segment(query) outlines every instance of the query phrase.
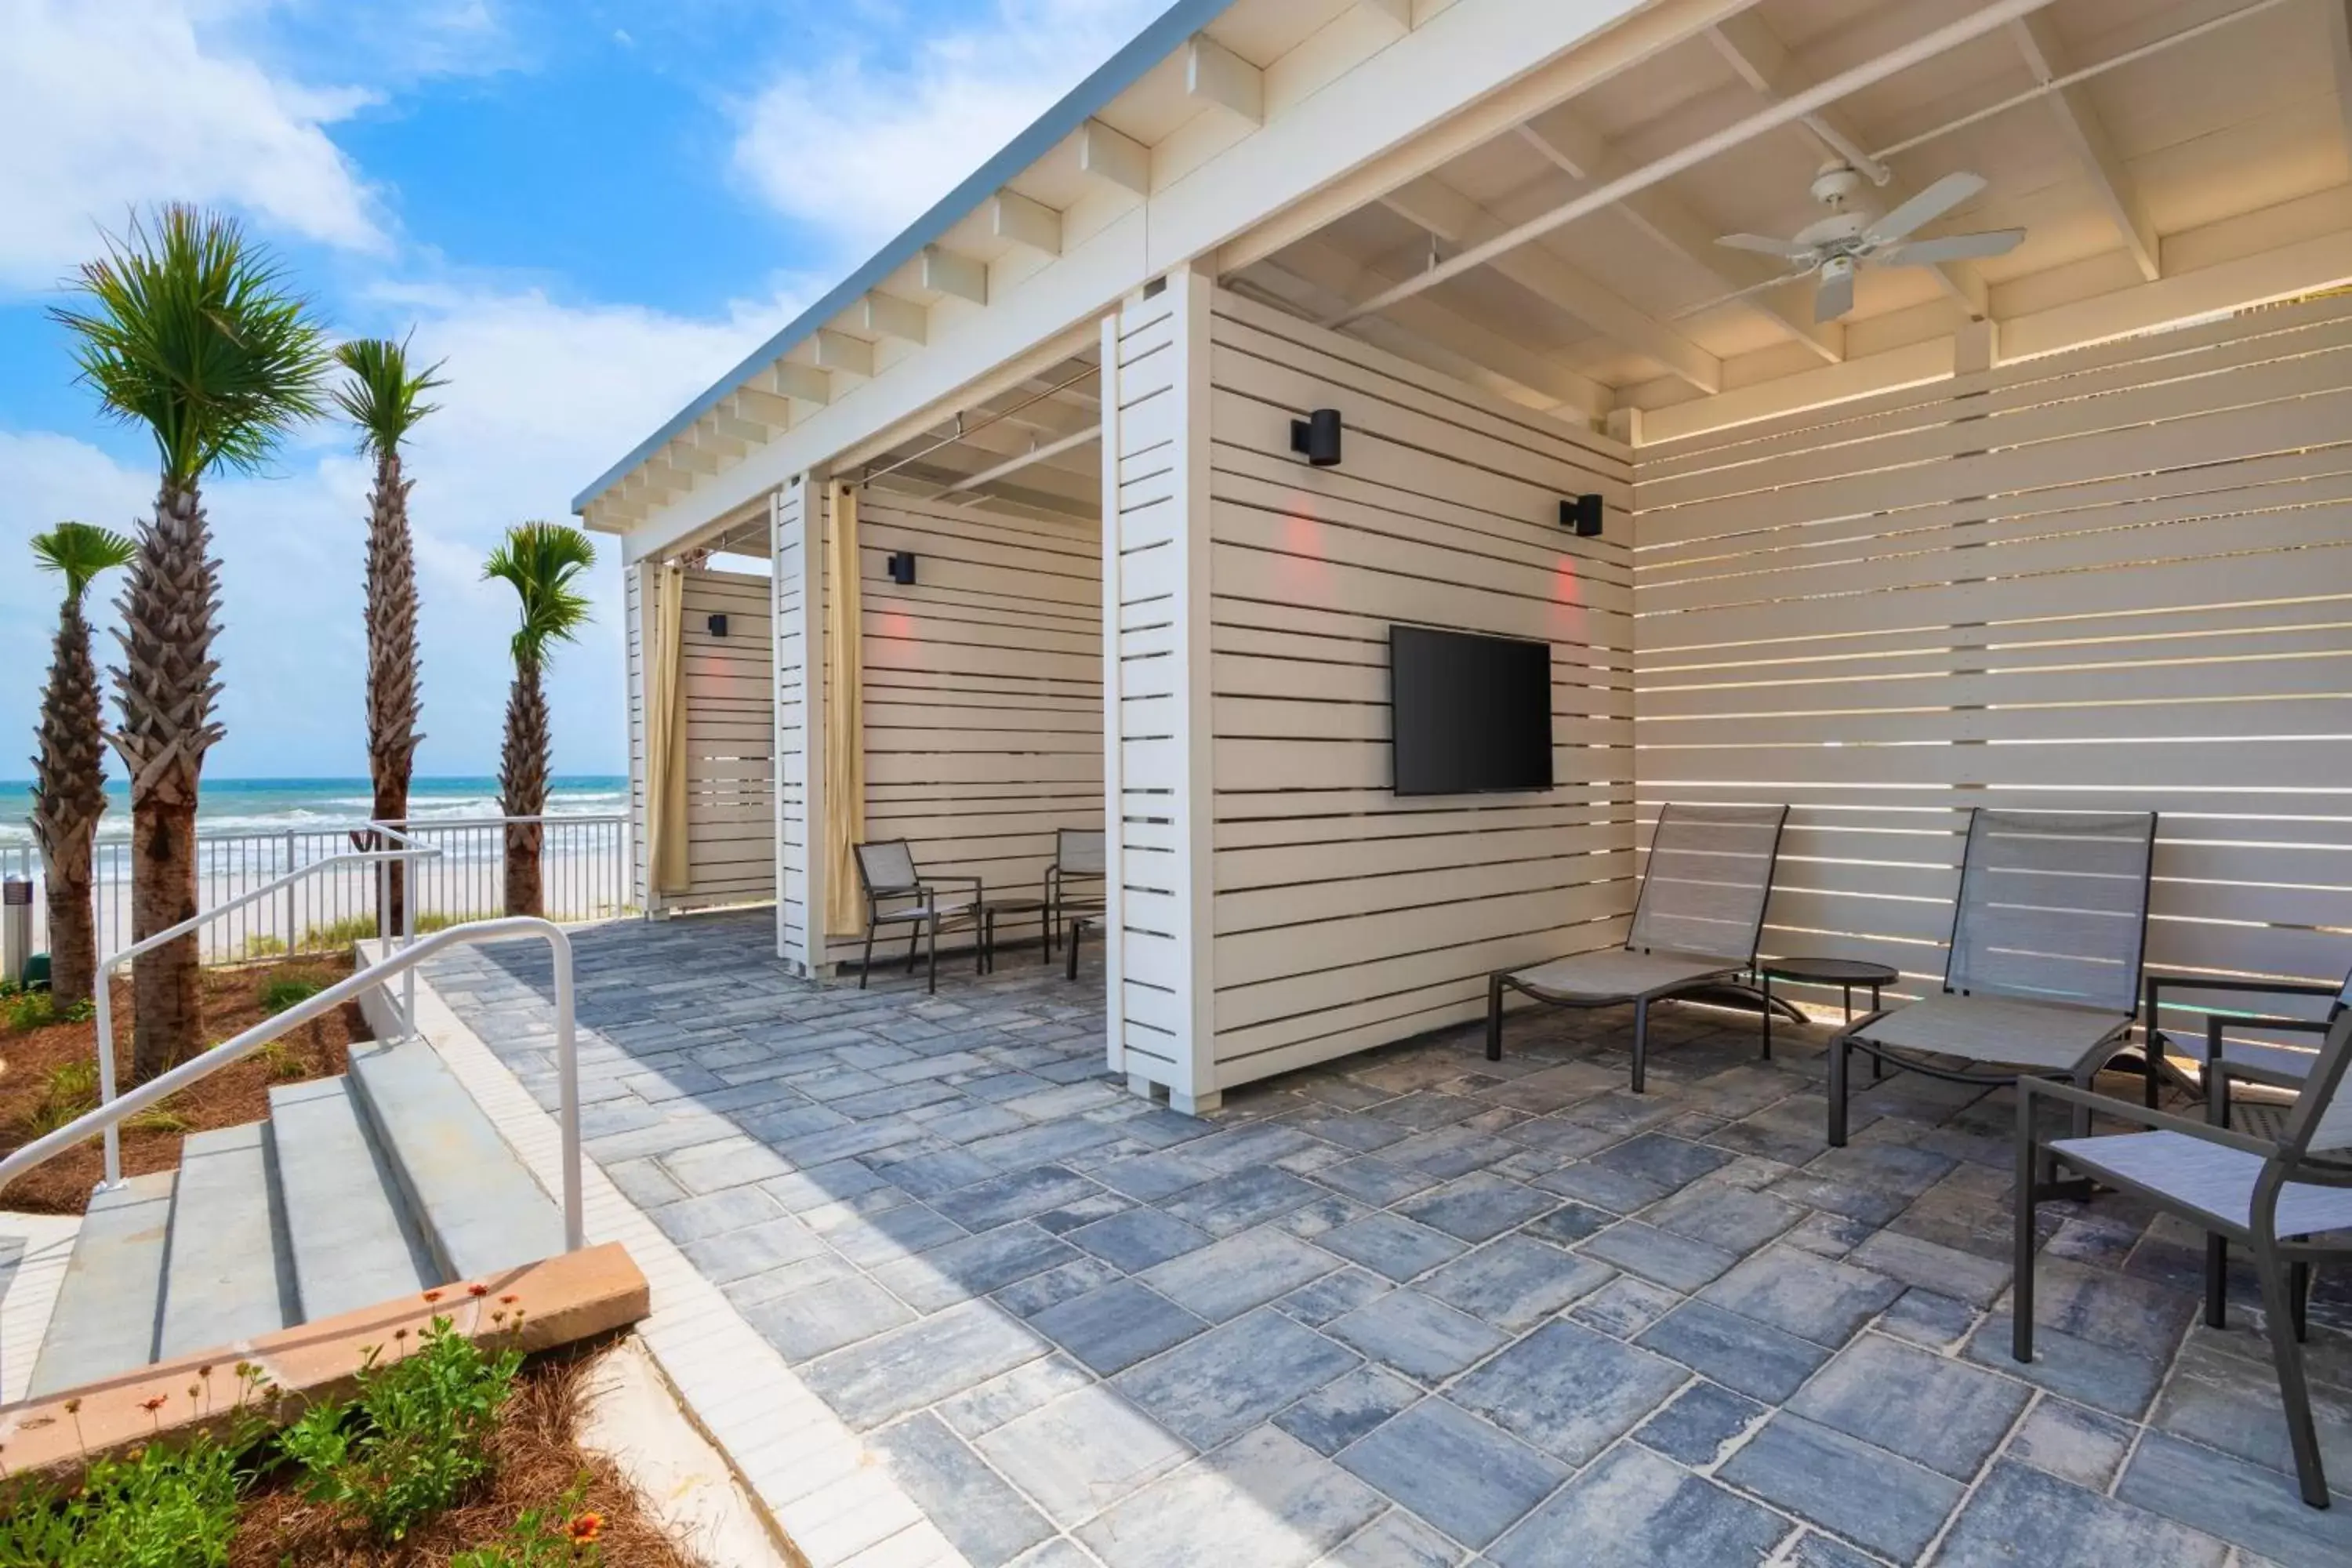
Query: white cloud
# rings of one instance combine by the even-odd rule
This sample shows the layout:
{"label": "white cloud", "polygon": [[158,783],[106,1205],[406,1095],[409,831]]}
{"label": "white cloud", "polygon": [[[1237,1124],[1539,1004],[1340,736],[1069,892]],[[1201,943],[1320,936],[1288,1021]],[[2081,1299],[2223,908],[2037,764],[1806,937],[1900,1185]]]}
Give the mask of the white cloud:
{"label": "white cloud", "polygon": [[[631,307],[570,308],[534,291],[388,285],[352,307],[387,332],[415,323],[415,353],[448,361],[441,410],[420,426],[408,459],[420,572],[425,743],[417,766],[422,773],[479,773],[494,767],[502,720],[513,605],[509,589],[479,581],[480,561],[508,524],[530,518],[563,519],[576,488],[774,329],[796,304],[782,298],[701,321]],[[225,583],[222,715],[229,735],[207,763],[214,776],[352,776],[363,773],[362,595],[364,499],[371,472],[337,427],[320,427],[286,456],[279,478],[214,479],[205,490]],[[152,473],[66,436],[0,433],[0,668],[44,669],[55,591],[18,566],[29,533],[65,516],[128,528],[151,502]],[[550,681],[560,771],[611,773],[625,765],[618,542],[599,538],[595,626],[557,658]],[[0,738],[31,739],[37,681],[0,682]],[[0,777],[20,773],[12,747],[0,751]]]}
{"label": "white cloud", "polygon": [[920,33],[909,56],[884,58],[870,49],[871,31],[814,62],[794,61],[744,106],[735,152],[736,166],[755,190],[780,212],[837,237],[846,249],[868,248],[902,228],[1091,71],[1162,7],[1163,0],[992,0],[968,8],[978,15]]}
{"label": "white cloud", "polygon": [[185,5],[170,0],[0,0],[0,145],[13,150],[0,165],[0,287],[47,287],[89,253],[96,228],[120,229],[131,208],[166,198],[224,204],[256,214],[279,231],[339,247],[374,251],[385,244],[369,193],[324,129],[369,101],[362,90],[305,87],[270,76],[250,59],[209,47]]}

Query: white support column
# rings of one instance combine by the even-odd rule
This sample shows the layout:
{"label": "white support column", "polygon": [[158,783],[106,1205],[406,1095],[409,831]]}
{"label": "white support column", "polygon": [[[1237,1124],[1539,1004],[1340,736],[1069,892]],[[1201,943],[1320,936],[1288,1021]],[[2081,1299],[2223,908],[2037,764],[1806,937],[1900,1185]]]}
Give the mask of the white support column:
{"label": "white support column", "polygon": [[625,566],[625,650],[626,664],[626,709],[630,777],[627,807],[630,822],[631,863],[629,869],[633,897],[638,908],[649,917],[658,916],[657,900],[653,893],[649,870],[650,842],[646,811],[649,798],[646,661],[648,658],[655,577],[659,567],[650,556]]}
{"label": "white support column", "polygon": [[824,807],[824,475],[814,471],[795,475],[775,492],[772,514],[772,547],[778,612],[775,617],[776,753],[778,925],[778,955],[815,978],[828,976],[824,914],[825,891],[822,843]]}
{"label": "white support column", "polygon": [[1106,1000],[1106,1068],[1114,1075],[1128,1071],[1121,1006],[1124,935],[1124,812],[1120,609],[1121,426],[1121,310],[1105,315],[1100,325],[1100,412],[1098,460],[1101,487],[1100,528],[1104,740],[1105,905],[1101,945]]}
{"label": "white support column", "polygon": [[1171,273],[1161,287],[1130,295],[1104,331],[1106,744],[1113,793],[1107,816],[1114,855],[1115,963],[1108,1002],[1111,1065],[1139,1092],[1163,1091],[1177,1110],[1209,1111],[1220,1102],[1213,1055],[1212,746],[1210,674],[1210,278],[1188,266]]}

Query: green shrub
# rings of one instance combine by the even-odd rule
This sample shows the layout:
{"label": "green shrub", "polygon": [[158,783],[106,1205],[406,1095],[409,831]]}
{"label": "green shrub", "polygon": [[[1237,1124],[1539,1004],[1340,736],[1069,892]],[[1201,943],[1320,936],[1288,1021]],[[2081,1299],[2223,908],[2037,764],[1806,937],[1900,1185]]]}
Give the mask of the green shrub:
{"label": "green shrub", "polygon": [[[436,1318],[409,1352],[387,1363],[381,1360],[381,1347],[369,1351],[358,1378],[359,1394],[351,1404],[317,1405],[281,1435],[280,1449],[302,1472],[298,1483],[304,1496],[364,1525],[382,1540],[399,1542],[414,1526],[449,1506],[468,1485],[491,1469],[488,1442],[520,1365],[521,1354],[512,1348],[488,1353],[455,1331],[448,1318]],[[405,1330],[395,1337],[404,1346]]]}
{"label": "green shrub", "polygon": [[260,987],[257,999],[266,1012],[273,1016],[283,1012],[314,996],[326,988],[325,984],[308,974],[282,973],[270,977]]}
{"label": "green shrub", "polygon": [[71,1060],[49,1068],[42,1077],[40,1097],[24,1121],[30,1137],[39,1137],[64,1127],[98,1106],[98,1070],[94,1061]]}
{"label": "green shrub", "polygon": [[237,1439],[224,1443],[201,1433],[183,1447],[151,1444],[122,1458],[100,1458],[91,1464],[81,1489],[68,1500],[30,1486],[16,1492],[0,1516],[0,1568],[215,1568],[226,1563],[240,1484],[239,1460],[246,1443]]}
{"label": "green shrub", "polygon": [[46,1026],[57,1021],[57,1013],[52,994],[46,991],[19,992],[0,1002],[0,1015],[12,1030],[26,1031]]}
{"label": "green shrub", "polygon": [[597,1538],[603,1524],[602,1516],[582,1511],[587,1479],[583,1476],[551,1510],[531,1510],[522,1513],[498,1542],[452,1556],[448,1568],[593,1568],[602,1561]]}

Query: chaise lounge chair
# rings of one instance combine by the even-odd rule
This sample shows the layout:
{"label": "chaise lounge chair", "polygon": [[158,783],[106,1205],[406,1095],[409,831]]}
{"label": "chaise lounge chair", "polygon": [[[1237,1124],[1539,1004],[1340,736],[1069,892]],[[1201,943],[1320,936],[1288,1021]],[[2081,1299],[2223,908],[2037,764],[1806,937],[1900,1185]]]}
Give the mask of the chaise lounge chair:
{"label": "chaise lounge chair", "polygon": [[[2330,1505],[2299,1343],[2305,1334],[2304,1291],[2312,1262],[2352,1260],[2352,1244],[2318,1245],[2310,1238],[2352,1227],[2352,1097],[2343,1089],[2347,1066],[2352,1066],[2352,1012],[2337,1012],[2276,1140],[2227,1128],[2227,1083],[2239,1073],[2224,1049],[2208,1062],[2213,1089],[2204,1123],[2096,1096],[2079,1087],[2023,1081],[2020,1091],[2014,1257],[2013,1356],[2021,1363],[2032,1360],[2036,1180],[2044,1161],[2053,1158],[2084,1175],[2137,1195],[2205,1229],[2222,1246],[2236,1240],[2252,1252],[2302,1497],[2314,1509]],[[2038,1142],[2037,1101],[2064,1100],[2081,1121],[2093,1112],[2144,1125],[2147,1131]],[[2219,1324],[2221,1280],[2218,1268],[2209,1275],[2209,1321]]]}
{"label": "chaise lounge chair", "polygon": [[[2032,1078],[2072,1082],[2086,1089],[2099,1069],[2126,1049],[2136,1016],[2157,815],[2150,813],[2030,812],[1979,807],[1970,816],[1943,993],[1868,1015],[1830,1044],[1828,1141],[1832,1147],[1847,1142],[1849,1058],[1859,1051],[1888,1066],[1953,1082],[1999,1087]],[[2086,1111],[2077,1119],[2076,1133],[2088,1132]]]}
{"label": "chaise lounge chair", "polygon": [[[1753,968],[1787,806],[1669,805],[1662,809],[1626,943],[1618,949],[1576,954],[1529,968],[1489,975],[1486,1057],[1501,1060],[1503,1003],[1507,987],[1556,1005],[1590,1008],[1630,1005],[1635,1008],[1631,1086],[1636,1094],[1645,1089],[1648,1010],[1654,1001],[1736,991],[1764,1005],[1761,994],[1738,980]],[[1790,1005],[1776,1002],[1791,1018],[1803,1019]]]}

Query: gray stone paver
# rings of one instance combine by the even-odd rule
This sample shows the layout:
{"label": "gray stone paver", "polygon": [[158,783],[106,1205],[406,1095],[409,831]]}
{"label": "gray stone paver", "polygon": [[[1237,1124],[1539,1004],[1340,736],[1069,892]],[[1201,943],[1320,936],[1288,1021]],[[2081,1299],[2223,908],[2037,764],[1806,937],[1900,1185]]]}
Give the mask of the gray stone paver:
{"label": "gray stone paver", "polygon": [[[1652,1093],[1626,1092],[1627,1020],[1608,1013],[1515,1018],[1506,1061],[1488,1064],[1465,1028],[1231,1091],[1222,1113],[1197,1121],[1135,1098],[1103,1071],[1099,966],[1075,984],[1015,951],[985,978],[951,964],[935,997],[889,971],[866,990],[796,980],[772,956],[772,921],[764,913],[598,928],[575,934],[585,1147],[981,1566],[1350,1565],[1997,1561],[2008,1542],[2040,1538],[2070,1563],[2343,1562],[2352,1509],[2304,1510],[2287,1475],[2277,1396],[2242,1270],[2230,1331],[2197,1323],[2197,1238],[2114,1197],[2046,1207],[2035,1364],[2008,1359],[2010,1100],[1894,1079],[1858,1100],[1851,1148],[1824,1148],[1821,1031],[1782,1028],[1765,1064],[1745,1022],[1669,1006],[1653,1020]],[[543,949],[454,952],[427,972],[435,986],[549,1108],[556,1084]],[[2336,1487],[2352,1502],[2352,1289],[2323,1272],[2309,1354]]]}

